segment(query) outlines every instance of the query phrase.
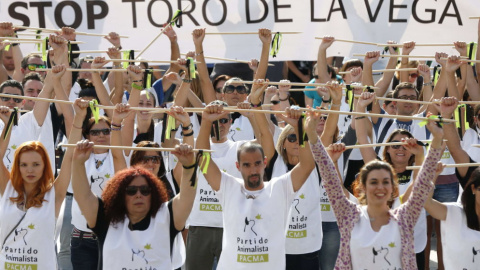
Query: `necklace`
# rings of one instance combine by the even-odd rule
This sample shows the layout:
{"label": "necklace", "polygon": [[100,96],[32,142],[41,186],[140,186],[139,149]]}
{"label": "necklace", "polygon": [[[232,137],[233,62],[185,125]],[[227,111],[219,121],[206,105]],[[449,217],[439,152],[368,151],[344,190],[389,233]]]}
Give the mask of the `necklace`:
{"label": "necklace", "polygon": [[104,163],[104,162],[106,159],[108,155],[108,153],[102,158],[104,159],[96,159],[94,154],[94,158],[96,169],[99,169]]}

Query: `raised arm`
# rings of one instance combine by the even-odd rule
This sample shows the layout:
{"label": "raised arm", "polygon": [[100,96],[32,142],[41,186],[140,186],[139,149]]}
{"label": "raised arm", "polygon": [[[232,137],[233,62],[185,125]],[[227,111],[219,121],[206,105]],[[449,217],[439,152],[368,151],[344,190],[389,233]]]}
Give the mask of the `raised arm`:
{"label": "raised arm", "polygon": [[[380,51],[373,51],[371,52],[367,52],[366,56],[364,59],[363,71],[362,78],[362,84],[365,86],[372,86],[374,85],[373,76],[373,68],[372,68],[374,63],[377,62],[380,56]],[[380,114],[381,110],[379,102],[373,102],[372,104],[372,108],[371,112],[376,114]],[[376,96],[383,96],[384,92],[382,93],[381,91],[376,93]],[[377,118],[372,118],[372,121],[375,122],[377,121]]]}
{"label": "raised arm", "polygon": [[[355,124],[355,128],[358,144],[369,144],[373,143],[372,137],[369,137],[369,128],[371,133],[371,128],[370,120],[365,116],[356,116],[354,118]],[[365,113],[365,109],[370,103],[374,101],[375,97],[375,93],[364,92],[359,99],[356,108],[355,106],[355,111]],[[367,148],[359,148],[362,155],[364,162],[367,163],[377,158],[377,155],[373,147]]]}
{"label": "raised arm", "polygon": [[[180,58],[180,49],[177,40],[177,36],[173,28],[170,24],[166,24],[164,33],[168,38],[170,42],[171,55],[170,60],[174,61]],[[174,72],[178,73],[180,71],[180,67],[175,63],[172,63],[169,67],[167,71],[164,73],[166,74],[170,72]],[[169,81],[162,80],[162,84],[164,91],[165,91],[170,88],[170,87],[172,83],[173,82]],[[157,78],[159,77],[158,75]]]}
{"label": "raised arm", "polygon": [[[210,149],[210,134],[213,122],[219,119],[223,118],[228,117],[228,112],[223,110],[223,105],[213,105],[211,104],[206,106],[202,114],[202,121],[196,143],[195,148],[198,149]],[[213,160],[210,160],[209,165],[207,169],[207,173],[203,174],[213,190],[217,191],[220,189],[221,173],[219,169]]]}
{"label": "raised arm", "polygon": [[[110,72],[108,79],[107,78],[112,94],[108,96],[111,97],[111,103],[115,105],[121,103],[123,98],[124,93],[123,80],[123,72]],[[111,60],[113,60],[112,65],[112,69],[118,69],[122,68],[121,53],[119,49],[115,47],[110,47],[107,52],[107,53]],[[110,86],[112,83],[114,87]]]}
{"label": "raised arm", "polygon": [[[191,85],[192,79],[187,71],[186,63],[186,59],[178,59],[178,66],[180,66],[185,72],[185,76],[182,80],[178,74],[179,73],[170,73],[167,75],[171,81],[176,80],[176,81],[180,80],[181,82],[180,86],[177,93],[176,93],[174,101],[174,106],[186,106],[188,97],[188,93]],[[189,52],[186,57],[191,56],[193,52]],[[195,59],[194,56],[193,59]]]}
{"label": "raised arm", "polygon": [[258,68],[256,73],[255,74],[254,79],[265,79],[268,67],[269,54],[271,41],[272,41],[272,34],[270,30],[269,29],[261,28],[263,29],[259,29],[259,37],[262,43],[262,48],[260,60]]}
{"label": "raised arm", "polygon": [[[113,110],[112,122],[111,123],[111,133],[110,142],[112,146],[123,146],[122,141],[122,137],[126,136],[131,138],[132,137],[125,133],[133,133],[132,129],[127,130],[123,130],[123,123],[124,119],[128,119],[135,114],[130,108],[130,104],[124,104],[120,103],[115,105],[115,110]],[[113,157],[114,171],[117,172],[124,169],[128,167],[122,150],[115,149],[111,149],[112,157]],[[129,119],[124,121],[130,121]],[[131,146],[131,144],[127,146]]]}
{"label": "raised arm", "polygon": [[453,55],[448,57],[446,68],[443,71],[446,73],[447,77],[447,82],[448,96],[452,97],[456,97],[457,99],[461,99],[463,96],[460,95],[460,92],[457,86],[457,83],[455,73],[457,69],[467,64],[465,63],[467,62],[460,61],[460,57],[455,55]]}
{"label": "raised arm", "polygon": [[203,41],[205,36],[205,28],[201,29],[195,29],[192,33],[193,39],[195,46],[195,50],[196,58],[199,63],[197,64],[198,74],[199,72],[200,85],[202,90],[204,101],[207,104],[215,100],[216,100],[215,91],[212,83],[209,77],[209,74],[204,55]]}
{"label": "raised arm", "polygon": [[[433,91],[433,95],[430,100],[440,99],[444,97],[447,87],[447,76],[446,72],[442,72],[439,76],[438,81],[435,83]],[[435,61],[441,65],[442,69],[446,68],[447,62],[446,60],[443,60],[443,58],[447,58],[449,54],[438,52],[435,55]],[[437,112],[437,108],[433,105],[428,105],[427,110],[427,111],[431,112],[435,114]]]}
{"label": "raised arm", "polygon": [[[467,64],[460,66],[460,76],[457,81],[457,86],[459,93],[457,97],[458,98],[462,98],[464,94],[465,90],[467,75],[467,68],[472,68]],[[467,57],[467,46],[466,42],[461,41],[457,41],[455,42],[454,43],[455,48],[459,53],[460,57]]]}
{"label": "raised arm", "polygon": [[185,144],[177,145],[174,152],[172,152],[177,158],[179,162],[177,162],[183,166],[180,188],[180,193],[176,195],[173,199],[172,205],[174,217],[174,224],[176,229],[180,231],[184,229],[186,221],[190,213],[194,203],[196,187],[196,183],[197,179],[192,179],[194,174],[195,166],[191,166],[195,164],[195,154],[191,145]]}
{"label": "raised arm", "polygon": [[[404,43],[402,49],[402,55],[409,55],[413,50],[415,47],[415,42],[411,41]],[[400,82],[408,82],[409,80],[409,75],[408,71],[401,71],[400,74],[400,79],[399,77]],[[409,58],[407,57],[402,57],[401,62],[401,68],[408,68]]]}
{"label": "raised arm", "polygon": [[[387,91],[389,87],[394,76],[394,71],[387,71],[389,72],[384,72],[382,76],[375,84],[375,86],[379,88],[379,89],[375,91],[378,98],[379,97],[383,97]],[[397,65],[398,57],[390,57],[386,67],[386,69],[395,69],[396,65]],[[388,49],[391,56],[396,55],[398,55],[398,50],[394,50],[394,46],[389,46]],[[388,41],[387,43],[393,45],[397,43],[393,41]]]}
{"label": "raised arm", "polygon": [[335,38],[331,36],[324,36],[319,47],[317,57],[317,72],[318,78],[315,83],[325,83],[329,81],[330,81],[331,77],[328,71],[327,65],[327,49],[332,45],[335,40]]}
{"label": "raised arm", "polygon": [[[4,124],[4,126],[3,130],[1,134],[0,145],[0,155],[2,159],[4,158],[10,139],[11,133],[11,129],[8,133],[5,138],[6,131],[10,130],[6,127],[7,125],[9,117],[10,119],[11,112],[9,108],[5,106],[0,106],[0,117]],[[10,178],[10,173],[9,171],[3,162],[2,163],[1,167],[2,165],[0,180],[0,195],[3,195],[4,192],[7,184]]]}
{"label": "raised arm", "polygon": [[[100,73],[99,71],[93,71],[92,74],[92,81],[96,92],[99,99],[99,103],[102,105],[107,106],[113,106],[112,101],[111,103],[110,97],[105,87],[101,78]],[[95,57],[95,58],[91,65],[92,69],[99,69],[103,67],[107,62],[104,57]],[[113,113],[114,112],[110,109],[106,109],[108,110],[105,110],[106,114],[110,117],[112,117]]]}
{"label": "raised arm", "polygon": [[[273,140],[273,136],[267,119],[268,115],[261,113],[253,113],[255,120],[257,126],[258,126],[261,138],[260,143],[263,149],[266,159],[267,165],[270,164],[270,159],[274,156],[275,152],[275,144]],[[252,87],[251,92],[249,97],[252,105],[253,103],[253,110],[258,110],[262,109],[261,104],[260,98],[264,93],[268,85],[262,80],[256,80]]]}
{"label": "raised arm", "polygon": [[[335,136],[335,132],[337,128],[338,118],[339,120],[339,114],[332,113],[328,115],[325,123],[323,131],[320,138],[323,144],[325,145],[333,143],[336,139]],[[338,111],[340,109],[342,96],[342,86],[335,81],[327,83],[327,87],[330,94],[331,103],[330,110]]]}
{"label": "raised arm", "polygon": [[[431,191],[425,203],[424,207],[429,214],[434,218],[437,220],[446,220],[447,213],[448,209],[443,203],[437,201],[432,198],[433,194]],[[437,165],[436,176],[432,181],[435,185],[438,176],[443,170],[445,166],[445,165],[440,162]]]}
{"label": "raised arm", "polygon": [[98,200],[94,193],[91,191],[86,171],[85,164],[89,157],[93,149],[93,143],[87,140],[83,140],[78,142],[73,154],[72,163],[72,185],[74,193],[74,198],[78,204],[81,211],[87,222],[89,228],[93,228],[96,226],[98,209],[99,205]]}
{"label": "raised arm", "polygon": [[[313,157],[309,144],[305,141],[303,146],[299,144],[299,162],[291,171],[291,177],[294,191],[298,191],[300,189],[315,167],[315,163]],[[297,107],[292,106],[292,107],[286,109],[285,114],[283,118],[285,122],[294,127],[297,139],[298,141],[299,136],[303,136],[303,134],[299,134],[298,130],[299,120],[302,115],[302,111]],[[311,128],[309,126],[304,128]]]}

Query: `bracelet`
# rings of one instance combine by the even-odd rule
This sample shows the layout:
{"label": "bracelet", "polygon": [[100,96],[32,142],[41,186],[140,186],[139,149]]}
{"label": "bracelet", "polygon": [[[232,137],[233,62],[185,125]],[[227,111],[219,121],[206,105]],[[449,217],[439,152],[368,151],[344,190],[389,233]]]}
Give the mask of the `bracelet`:
{"label": "bracelet", "polygon": [[194,54],[197,56],[201,55],[202,53],[203,55],[203,51],[199,53]]}
{"label": "bracelet", "polygon": [[250,103],[251,107],[256,108],[261,107],[262,106],[262,102],[261,101],[257,104]]}
{"label": "bracelet", "polygon": [[172,129],[170,130],[174,132],[178,131],[178,126],[177,128]]}
{"label": "bracelet", "polygon": [[73,124],[72,125],[73,127],[78,129],[82,129],[82,127],[78,127]]}
{"label": "bracelet", "polygon": [[121,50],[122,50],[122,46],[120,46],[116,49]]}
{"label": "bracelet", "polygon": [[185,131],[191,129],[189,128],[193,128],[193,123],[191,123],[185,127],[182,125],[182,130]]}
{"label": "bracelet", "polygon": [[187,134],[183,133],[183,137],[188,137],[193,135],[194,133],[193,129],[190,133],[185,133]]}
{"label": "bracelet", "polygon": [[120,125],[117,125],[112,122],[111,125],[111,127],[116,127],[117,128],[122,127],[121,123]]}
{"label": "bracelet", "polygon": [[433,82],[429,81],[431,82],[425,83],[423,83],[423,86],[433,86]]}
{"label": "bracelet", "polygon": [[341,104],[331,104],[330,107],[335,107],[333,106],[337,107],[341,107]]}
{"label": "bracelet", "polygon": [[183,82],[187,83],[191,83],[192,81],[192,79],[182,79]]}
{"label": "bracelet", "polygon": [[322,97],[322,102],[329,103],[331,103],[332,99],[331,98],[327,100],[324,100]]}
{"label": "bracelet", "polygon": [[143,90],[143,86],[135,84],[136,83],[132,83],[132,88],[139,90]]}
{"label": "bracelet", "polygon": [[198,163],[195,163],[189,166],[184,166],[182,163],[182,167],[185,169],[190,169],[194,168],[197,164]]}
{"label": "bracelet", "polygon": [[112,123],[110,130],[111,128],[111,131],[121,131],[122,127],[123,126],[118,126],[118,127],[113,125]]}
{"label": "bracelet", "polygon": [[354,118],[356,119],[354,120],[358,120],[366,118],[366,116],[359,116]]}
{"label": "bracelet", "polygon": [[287,94],[287,97],[285,99],[281,99],[279,95],[279,101],[287,101],[289,99],[290,95],[291,94]]}
{"label": "bracelet", "polygon": [[112,65],[112,68],[120,68],[123,66],[121,65]]}

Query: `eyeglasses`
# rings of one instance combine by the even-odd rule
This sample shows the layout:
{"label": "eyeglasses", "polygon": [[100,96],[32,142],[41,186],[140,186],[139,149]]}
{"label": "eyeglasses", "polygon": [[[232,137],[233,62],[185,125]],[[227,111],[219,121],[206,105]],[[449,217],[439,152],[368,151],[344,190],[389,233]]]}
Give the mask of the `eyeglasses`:
{"label": "eyeglasses", "polygon": [[[5,102],[9,102],[12,98],[10,97],[1,97],[1,100]],[[21,103],[22,101],[22,99],[18,98],[13,98],[13,100],[15,103]]]}
{"label": "eyeglasses", "polygon": [[290,134],[287,136],[287,140],[291,143],[293,143],[297,142],[297,138],[296,134]]}
{"label": "eyeglasses", "polygon": [[416,73],[411,73],[410,72],[409,77],[414,78],[414,79],[418,77],[418,74]]}
{"label": "eyeglasses", "polygon": [[41,69],[45,68],[45,65],[35,64],[28,64],[27,66],[28,70],[33,71],[34,71],[38,68],[43,68]]}
{"label": "eyeglasses", "polygon": [[228,94],[232,93],[236,90],[238,94],[246,94],[247,90],[245,86],[243,85],[233,86],[235,85],[228,85],[226,86],[225,87],[225,93]]}
{"label": "eyeglasses", "polygon": [[[393,146],[389,146],[393,149],[400,149],[401,146],[404,150],[406,150],[404,146],[402,145],[391,145]],[[393,142],[399,142],[401,141],[395,140],[390,141]]]}
{"label": "eyeglasses", "polygon": [[222,87],[219,87],[214,90],[218,93],[222,93]]}
{"label": "eyeglasses", "polygon": [[326,121],[328,116],[322,116],[318,119],[325,121]]}
{"label": "eyeglasses", "polygon": [[318,75],[313,75],[313,78],[318,79]]}
{"label": "eyeglasses", "polygon": [[104,129],[93,129],[89,131],[89,134],[92,136],[99,136],[100,134],[101,133],[106,136],[111,134],[111,130],[110,128],[106,128]]}
{"label": "eyeglasses", "polygon": [[145,164],[151,161],[154,164],[159,164],[161,159],[161,156],[157,155],[153,156],[143,156],[142,158],[142,162]]}
{"label": "eyeglasses", "polygon": [[227,118],[223,118],[218,120],[220,122],[218,123],[225,124],[229,122],[231,120]]}
{"label": "eyeglasses", "polygon": [[397,98],[404,100],[417,100],[417,96],[415,95],[411,95],[409,96],[400,96]]}
{"label": "eyeglasses", "polygon": [[132,196],[136,195],[139,190],[142,196],[147,196],[151,194],[151,189],[149,186],[145,185],[141,186],[127,186],[125,190],[125,191],[128,196]]}
{"label": "eyeglasses", "polygon": [[280,101],[278,100],[271,100],[271,103],[274,105],[276,105],[280,103]]}

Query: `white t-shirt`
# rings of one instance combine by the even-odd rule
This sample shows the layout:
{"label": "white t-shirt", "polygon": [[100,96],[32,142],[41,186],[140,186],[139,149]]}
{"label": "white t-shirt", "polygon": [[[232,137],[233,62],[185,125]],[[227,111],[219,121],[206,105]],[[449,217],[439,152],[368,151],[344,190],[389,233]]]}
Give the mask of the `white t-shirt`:
{"label": "white t-shirt", "polygon": [[[56,269],[56,257],[54,244],[55,232],[55,191],[53,187],[45,194],[41,207],[30,207],[26,212],[25,216],[15,229],[15,226],[25,213],[17,207],[17,204],[10,201],[10,197],[17,197],[18,193],[14,189],[10,181],[9,181],[1,201],[0,202],[0,238],[2,242],[6,239],[5,244],[0,252],[0,264],[3,269]],[[12,233],[7,237],[12,230]]]}
{"label": "white t-shirt", "polygon": [[446,220],[441,221],[441,229],[444,264],[446,269],[457,269],[480,270],[480,232],[472,229],[468,228],[465,213],[462,206],[456,203],[446,203],[447,209],[447,213]]}
{"label": "white t-shirt", "polygon": [[[187,222],[188,226],[199,226],[223,228],[222,211],[222,206],[219,201],[216,193],[208,183],[202,173],[198,173],[198,177],[196,195],[193,207]],[[223,143],[211,143],[211,149],[215,152],[211,153],[211,158],[222,172],[227,173],[236,177],[241,177],[240,171],[236,168],[237,154],[237,150],[245,141],[234,142],[230,140],[228,140]]]}
{"label": "white t-shirt", "polygon": [[[108,180],[115,175],[113,162],[113,158],[110,151],[104,154],[96,155],[92,152],[89,158],[85,163],[85,167],[87,175],[91,190],[96,196],[101,197],[104,188]],[[72,202],[72,224],[78,229],[82,231],[91,232],[91,230],[87,226],[87,222],[85,218],[82,214],[79,206],[75,199]],[[97,170],[95,163],[95,159],[99,160],[103,160],[103,164]]]}
{"label": "white t-shirt", "polygon": [[254,133],[253,128],[248,118],[242,115],[234,121],[230,128],[229,134],[227,135],[229,140],[236,141],[252,140],[256,138],[254,138]]}
{"label": "white t-shirt", "polygon": [[132,230],[128,229],[129,221],[127,217],[124,221],[115,225],[110,225],[105,240],[103,248],[103,269],[119,269],[161,269],[172,270],[173,268],[169,245],[170,241],[170,215],[168,210],[167,203],[163,203],[160,208],[155,217],[151,217],[150,226],[145,230]]}
{"label": "white t-shirt", "polygon": [[480,161],[480,148],[476,147],[472,147],[473,144],[480,144],[480,136],[478,132],[474,129],[470,128],[471,129],[467,129],[463,137],[462,143],[462,147],[474,161]]}
{"label": "white t-shirt", "polygon": [[264,188],[257,191],[250,191],[246,190],[242,179],[236,178],[222,172],[221,184],[217,195],[224,210],[223,221],[224,219],[223,248],[217,270],[244,269],[252,270],[256,269],[267,270],[285,269],[285,236],[288,226],[288,218],[290,207],[295,197],[290,173],[264,183]]}
{"label": "white t-shirt", "polygon": [[372,229],[370,219],[367,210],[367,206],[362,206],[359,221],[355,224],[351,234],[350,249],[352,261],[352,269],[367,269],[371,270],[380,269],[387,269],[391,270],[396,269],[402,269],[401,256],[401,241],[400,230],[397,222],[392,218],[390,218],[389,223],[381,227],[377,233]]}

